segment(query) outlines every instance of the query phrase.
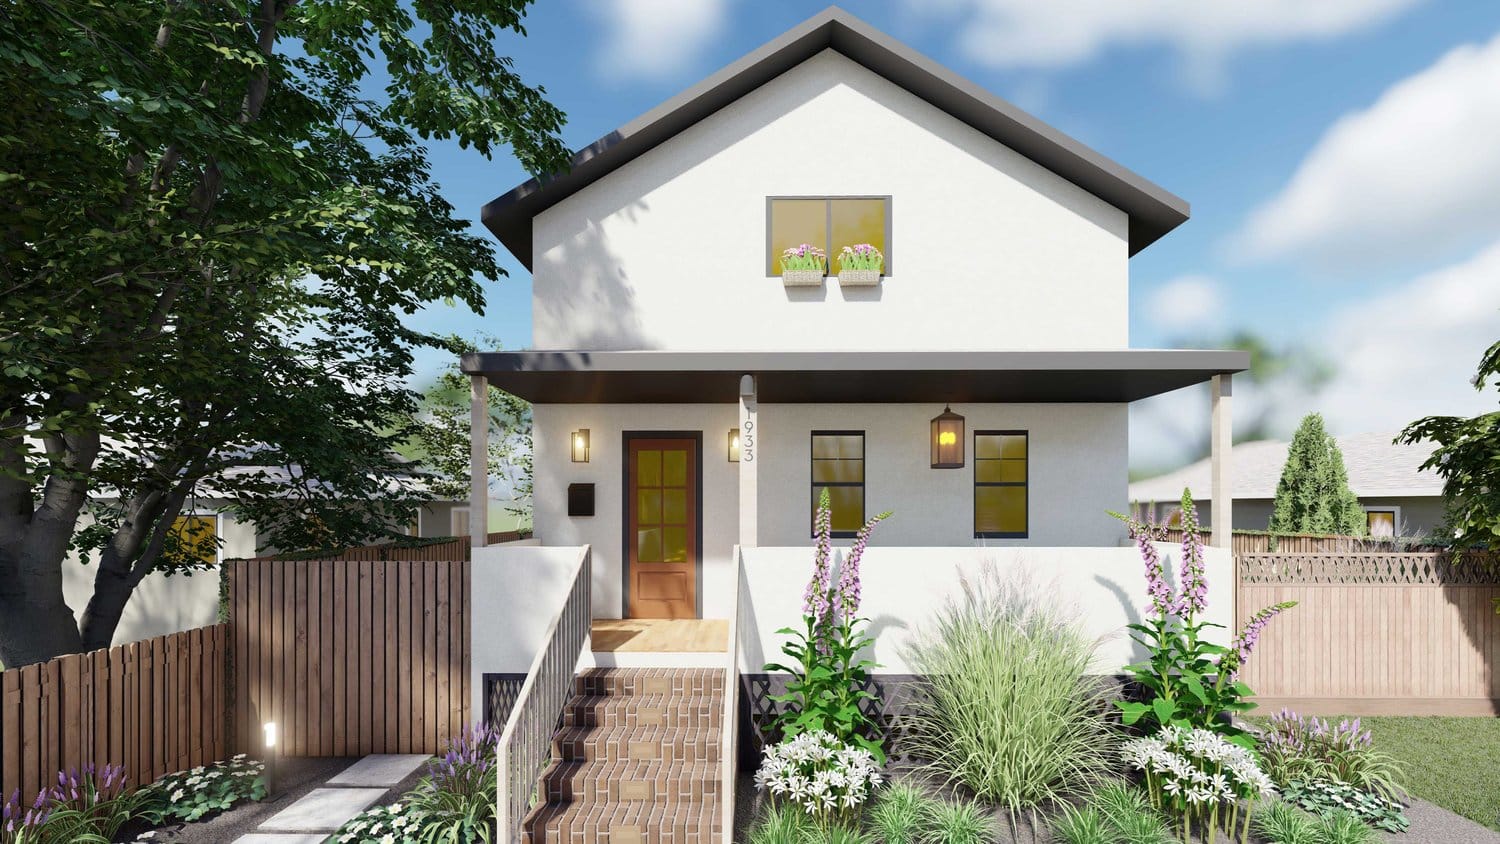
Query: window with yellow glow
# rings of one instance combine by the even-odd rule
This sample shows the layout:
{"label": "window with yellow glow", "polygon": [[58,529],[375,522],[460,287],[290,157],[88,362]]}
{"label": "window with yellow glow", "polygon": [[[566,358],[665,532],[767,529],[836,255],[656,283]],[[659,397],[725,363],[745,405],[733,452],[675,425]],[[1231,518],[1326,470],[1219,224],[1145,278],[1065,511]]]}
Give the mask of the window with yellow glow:
{"label": "window with yellow glow", "polygon": [[1367,521],[1367,534],[1373,538],[1389,538],[1396,536],[1397,520],[1397,514],[1395,510],[1373,510],[1366,511]]}
{"label": "window with yellow glow", "polygon": [[781,275],[780,256],[786,249],[809,243],[824,250],[827,257],[827,273],[833,275],[838,273],[837,253],[845,246],[868,244],[875,246],[884,256],[884,276],[891,272],[890,216],[891,197],[772,197],[768,199],[767,222],[767,276]]}
{"label": "window with yellow glow", "polygon": [[217,562],[218,554],[217,518],[213,516],[190,515],[177,517],[174,521],[172,529],[173,540],[182,557],[194,560],[205,565],[211,565]]}
{"label": "window with yellow glow", "polygon": [[984,538],[1025,538],[1028,534],[1028,436],[1026,431],[976,431],[974,435],[974,536]]}
{"label": "window with yellow glow", "polygon": [[864,523],[864,431],[814,431],[812,435],[811,504],[811,519],[815,526],[817,508],[822,492],[827,489],[830,499],[831,530],[834,536],[853,537]]}

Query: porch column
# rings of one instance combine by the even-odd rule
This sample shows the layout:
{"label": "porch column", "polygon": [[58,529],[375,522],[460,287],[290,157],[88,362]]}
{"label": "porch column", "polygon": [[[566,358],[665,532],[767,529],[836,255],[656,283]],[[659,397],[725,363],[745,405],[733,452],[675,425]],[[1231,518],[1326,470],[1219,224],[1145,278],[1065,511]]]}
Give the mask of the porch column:
{"label": "porch column", "polygon": [[1212,546],[1224,548],[1232,548],[1232,468],[1231,463],[1232,429],[1231,401],[1232,393],[1232,377],[1229,373],[1211,376],[1211,509]]}
{"label": "porch column", "polygon": [[488,460],[489,418],[487,398],[488,383],[484,375],[471,375],[471,474],[469,530],[471,539],[471,548],[480,548],[485,546],[487,538],[488,482]]}
{"label": "porch column", "polygon": [[756,387],[754,377],[747,374],[742,377],[740,384],[739,423],[740,448],[739,479],[739,544],[743,547],[756,547],[758,543],[758,492],[757,465],[758,439]]}

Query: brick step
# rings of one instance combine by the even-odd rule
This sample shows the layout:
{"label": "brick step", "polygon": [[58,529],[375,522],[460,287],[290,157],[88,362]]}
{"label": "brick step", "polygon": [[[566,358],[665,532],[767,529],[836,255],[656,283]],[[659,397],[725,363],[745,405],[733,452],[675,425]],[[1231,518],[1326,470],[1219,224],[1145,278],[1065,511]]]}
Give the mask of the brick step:
{"label": "brick step", "polygon": [[721,757],[721,731],[715,727],[683,725],[675,728],[655,727],[611,727],[607,728],[565,727],[553,738],[553,757],[562,761],[607,761],[652,760],[687,763],[700,762],[717,763]]}
{"label": "brick step", "polygon": [[572,761],[554,760],[542,775],[540,795],[548,803],[578,803],[608,806],[636,802],[652,804],[674,804],[688,802],[709,802],[717,797],[720,787],[721,766],[716,762],[670,763],[656,760]]}
{"label": "brick step", "polygon": [[662,727],[668,729],[699,726],[718,728],[723,716],[722,694],[683,696],[669,694],[622,696],[576,696],[564,707],[563,727],[593,727],[606,729],[616,727]]}
{"label": "brick step", "polygon": [[526,819],[523,844],[719,844],[722,833],[722,818],[718,801],[700,803],[637,802],[588,807],[577,804],[542,804],[533,809]]}
{"label": "brick step", "polygon": [[585,696],[651,696],[655,695],[721,697],[723,692],[724,671],[716,669],[667,669],[657,668],[635,669],[606,668],[586,670],[575,678],[575,693]]}

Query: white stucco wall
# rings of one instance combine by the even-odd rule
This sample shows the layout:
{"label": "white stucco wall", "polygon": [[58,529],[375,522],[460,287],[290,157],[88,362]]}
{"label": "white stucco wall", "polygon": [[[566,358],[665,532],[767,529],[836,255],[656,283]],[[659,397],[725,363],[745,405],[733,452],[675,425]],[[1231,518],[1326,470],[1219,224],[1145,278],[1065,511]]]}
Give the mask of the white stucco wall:
{"label": "white stucco wall", "polygon": [[[872,658],[880,664],[877,674],[915,673],[907,658],[907,648],[948,602],[962,599],[964,582],[976,583],[990,567],[1002,578],[1019,578],[1055,606],[1075,616],[1087,634],[1102,639],[1093,671],[1108,675],[1145,656],[1131,640],[1124,625],[1140,621],[1147,602],[1139,552],[1134,548],[907,548],[871,546],[862,560],[862,615],[871,619],[868,631],[875,639]],[[760,547],[743,549],[744,585],[739,617],[740,670],[760,673],[764,664],[779,657],[784,636],[774,632],[784,626],[796,627],[802,616],[802,589],[812,572],[812,554],[809,548]],[[1206,548],[1205,572],[1210,586],[1209,608],[1203,619],[1225,626],[1206,634],[1209,640],[1227,645],[1233,623],[1232,557],[1226,549]],[[1180,561],[1180,546],[1158,543],[1168,575],[1174,581]]]}
{"label": "white stucco wall", "polygon": [[[760,515],[758,545],[804,545],[810,541],[812,496],[810,484],[811,432],[815,430],[865,430],[866,516],[891,509],[895,516],[879,528],[875,544],[898,546],[1116,546],[1126,539],[1122,524],[1105,513],[1126,507],[1128,464],[1128,422],[1125,404],[955,404],[951,409],[965,417],[966,459],[963,469],[933,470],[930,464],[930,420],[943,408],[928,404],[761,405],[759,417],[761,444],[759,475]],[[1028,432],[1028,537],[1024,539],[976,539],[973,535],[973,432],[977,430],[1024,430]]]}
{"label": "white stucco wall", "polygon": [[[738,464],[727,461],[727,435],[738,424],[735,405],[537,405],[533,407],[535,536],[545,545],[593,546],[593,605],[596,618],[622,617],[623,483],[623,431],[702,432],[702,536],[703,568],[701,599],[703,617],[720,618],[727,616],[731,553],[738,538]],[[566,492],[569,483],[595,483],[595,516],[568,517]],[[570,433],[583,427],[590,430],[590,461],[574,464],[570,458]]]}
{"label": "white stucco wall", "polygon": [[[930,419],[942,408],[926,404],[894,405],[760,405],[759,545],[811,545],[810,443],[812,430],[863,429],[866,433],[866,512],[896,511],[872,540],[880,546],[1118,546],[1126,540],[1122,526],[1104,511],[1125,508],[1127,468],[1127,414],[1121,404],[1023,404],[953,405],[967,419],[966,450],[971,452],[973,430],[1016,429],[1029,431],[1029,537],[1025,539],[974,539],[973,534],[973,454],[961,470],[930,469]],[[738,464],[727,461],[727,436],[738,420],[734,405],[537,405],[534,409],[535,536],[547,546],[593,545],[595,617],[622,615],[623,477],[623,431],[683,431],[703,433],[703,572],[701,597],[703,618],[727,616],[731,553],[738,540]],[[582,482],[595,483],[595,516],[567,516],[566,486]],[[589,463],[570,462],[570,435],[580,428],[590,429],[591,453]]]}
{"label": "white stucco wall", "polygon": [[[1127,214],[836,53],[826,50],[539,215],[534,221],[533,344],[538,349],[842,350],[899,349],[1114,349],[1128,346]],[[766,197],[776,195],[891,195],[890,275],[876,288],[843,292],[832,279],[817,289],[788,290],[766,274]]]}
{"label": "white stucco wall", "polygon": [[[187,575],[168,576],[158,573],[150,574],[138,585],[127,603],[113,640],[114,646],[217,623],[220,571],[216,568]],[[93,591],[93,582],[97,572],[97,554],[90,554],[87,566],[74,554],[63,565],[64,596],[75,615],[81,619]],[[255,527],[223,512],[217,513],[219,534],[223,541],[220,553],[220,560],[256,556]],[[80,517],[80,528],[92,522],[92,517],[84,515]],[[196,511],[201,515],[214,515],[213,509]]]}
{"label": "white stucco wall", "polygon": [[483,675],[487,673],[526,674],[554,616],[559,612],[571,584],[583,547],[538,547],[536,540],[525,540],[475,549],[471,563],[471,663],[473,712],[484,712],[483,697],[484,690]]}

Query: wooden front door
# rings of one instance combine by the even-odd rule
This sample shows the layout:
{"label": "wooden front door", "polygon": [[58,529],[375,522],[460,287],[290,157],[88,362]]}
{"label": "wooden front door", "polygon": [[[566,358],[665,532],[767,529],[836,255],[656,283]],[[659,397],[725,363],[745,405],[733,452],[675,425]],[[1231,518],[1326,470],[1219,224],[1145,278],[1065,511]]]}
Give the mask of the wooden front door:
{"label": "wooden front door", "polygon": [[684,438],[634,438],[629,441],[626,492],[627,520],[628,618],[693,618],[697,616],[696,588],[699,559],[698,441]]}

